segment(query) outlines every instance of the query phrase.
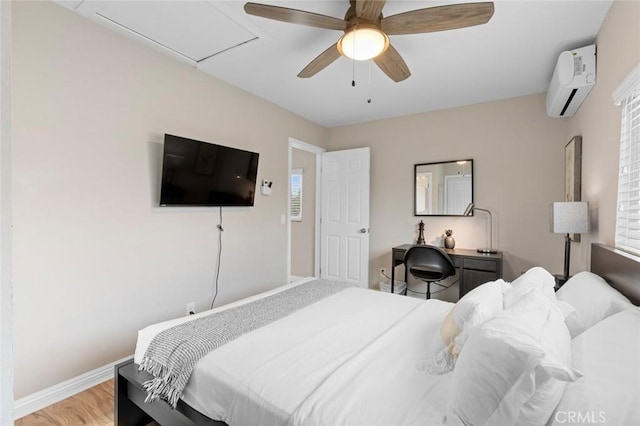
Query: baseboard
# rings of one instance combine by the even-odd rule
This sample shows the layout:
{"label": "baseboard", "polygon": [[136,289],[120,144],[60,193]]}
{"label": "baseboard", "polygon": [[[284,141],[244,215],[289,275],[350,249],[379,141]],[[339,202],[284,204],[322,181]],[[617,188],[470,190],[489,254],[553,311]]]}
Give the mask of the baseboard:
{"label": "baseboard", "polygon": [[66,381],[14,401],[14,419],[18,419],[88,389],[114,377],[114,366],[134,356],[132,355],[98,368]]}

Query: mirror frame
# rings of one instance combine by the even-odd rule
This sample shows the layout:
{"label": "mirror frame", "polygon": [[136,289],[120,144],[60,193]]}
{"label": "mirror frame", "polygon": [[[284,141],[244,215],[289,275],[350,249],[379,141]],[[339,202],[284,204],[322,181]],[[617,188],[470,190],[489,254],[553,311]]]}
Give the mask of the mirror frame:
{"label": "mirror frame", "polygon": [[[414,164],[413,183],[413,215],[417,217],[449,216],[459,217],[463,217],[465,214],[421,214],[417,212],[417,181],[418,167],[423,166],[436,165],[450,163],[456,163],[464,161],[471,163],[471,203],[475,202],[474,201],[474,172],[473,159],[462,159],[458,160],[443,161],[435,162]],[[473,212],[470,214],[473,215]]]}

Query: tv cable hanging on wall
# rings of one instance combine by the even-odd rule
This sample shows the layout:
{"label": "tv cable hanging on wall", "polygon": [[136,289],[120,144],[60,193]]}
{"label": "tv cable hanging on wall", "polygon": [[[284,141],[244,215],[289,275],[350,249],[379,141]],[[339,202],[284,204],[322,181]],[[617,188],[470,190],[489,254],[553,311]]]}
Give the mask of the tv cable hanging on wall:
{"label": "tv cable hanging on wall", "polygon": [[210,309],[214,309],[213,308],[218,292],[218,286],[220,270],[221,263],[222,245],[222,233],[224,230],[222,225],[223,221],[222,212],[222,205],[219,208],[219,224],[217,225],[218,233],[218,247],[217,260],[216,271],[214,281],[214,292],[212,300]]}

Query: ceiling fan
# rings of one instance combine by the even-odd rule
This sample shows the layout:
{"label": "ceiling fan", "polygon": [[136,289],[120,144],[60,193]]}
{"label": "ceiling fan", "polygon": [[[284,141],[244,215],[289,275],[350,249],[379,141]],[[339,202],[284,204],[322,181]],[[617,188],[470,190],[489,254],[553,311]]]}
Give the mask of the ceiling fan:
{"label": "ceiling fan", "polygon": [[358,60],[372,59],[385,74],[396,82],[403,81],[411,75],[409,68],[399,53],[390,43],[388,35],[418,34],[462,28],[488,23],[494,12],[493,2],[471,3],[447,5],[414,10],[386,17],[381,14],[386,0],[350,0],[351,5],[342,19],[301,10],[250,2],[245,4],[244,9],[248,14],[269,19],[326,29],[343,31],[344,35],[335,43],[315,58],[297,76],[301,78],[310,78],[342,56]]}

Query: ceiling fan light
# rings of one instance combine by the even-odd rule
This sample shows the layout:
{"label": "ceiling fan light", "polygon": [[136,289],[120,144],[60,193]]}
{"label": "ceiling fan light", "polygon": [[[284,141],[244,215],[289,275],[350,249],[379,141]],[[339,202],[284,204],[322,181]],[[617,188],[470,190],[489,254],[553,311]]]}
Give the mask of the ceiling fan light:
{"label": "ceiling fan light", "polygon": [[366,60],[374,58],[386,51],[389,45],[389,40],[386,34],[373,25],[369,26],[360,25],[345,33],[340,39],[338,43],[338,48],[341,54],[349,58],[357,60]]}

